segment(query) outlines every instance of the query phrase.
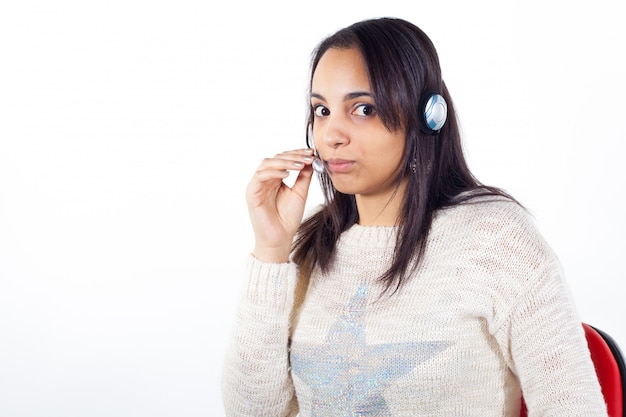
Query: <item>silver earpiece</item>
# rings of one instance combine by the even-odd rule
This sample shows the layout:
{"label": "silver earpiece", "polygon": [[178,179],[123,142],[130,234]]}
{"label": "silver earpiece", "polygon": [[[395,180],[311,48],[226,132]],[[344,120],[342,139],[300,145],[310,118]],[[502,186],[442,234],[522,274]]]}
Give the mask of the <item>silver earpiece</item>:
{"label": "silver earpiece", "polygon": [[444,125],[447,118],[447,103],[442,95],[435,93],[427,93],[422,101],[423,117],[421,128],[422,132],[431,135],[437,135]]}

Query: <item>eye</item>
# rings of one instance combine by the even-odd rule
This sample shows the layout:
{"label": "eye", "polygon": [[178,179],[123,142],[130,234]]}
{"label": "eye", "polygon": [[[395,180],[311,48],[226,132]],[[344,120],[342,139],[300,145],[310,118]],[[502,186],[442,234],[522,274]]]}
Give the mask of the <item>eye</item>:
{"label": "eye", "polygon": [[375,110],[374,106],[373,106],[369,104],[360,104],[354,107],[353,114],[354,114],[358,116],[367,117],[374,115],[376,111]]}
{"label": "eye", "polygon": [[330,113],[331,112],[327,108],[322,105],[316,105],[314,106],[313,107],[313,111],[315,115],[315,116],[320,117],[328,116]]}

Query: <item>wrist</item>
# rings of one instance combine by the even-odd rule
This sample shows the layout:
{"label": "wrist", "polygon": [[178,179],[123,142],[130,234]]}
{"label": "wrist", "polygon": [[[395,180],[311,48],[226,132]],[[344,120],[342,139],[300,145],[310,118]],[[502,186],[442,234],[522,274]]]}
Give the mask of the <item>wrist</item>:
{"label": "wrist", "polygon": [[259,260],[263,262],[270,263],[285,263],[289,262],[290,247],[281,247],[279,248],[273,247],[255,246],[252,255]]}

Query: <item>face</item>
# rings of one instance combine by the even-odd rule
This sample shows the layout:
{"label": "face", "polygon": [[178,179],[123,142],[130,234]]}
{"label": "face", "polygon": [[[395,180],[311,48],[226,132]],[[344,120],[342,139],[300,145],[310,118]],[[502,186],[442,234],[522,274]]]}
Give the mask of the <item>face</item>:
{"label": "face", "polygon": [[389,131],[382,122],[377,112],[364,62],[358,49],[328,49],[319,62],[312,79],[311,104],[314,115],[313,131],[314,143],[321,158],[325,163],[329,174],[335,188],[342,193],[363,196],[390,196],[398,187],[397,179],[401,169],[405,146],[405,130]]}

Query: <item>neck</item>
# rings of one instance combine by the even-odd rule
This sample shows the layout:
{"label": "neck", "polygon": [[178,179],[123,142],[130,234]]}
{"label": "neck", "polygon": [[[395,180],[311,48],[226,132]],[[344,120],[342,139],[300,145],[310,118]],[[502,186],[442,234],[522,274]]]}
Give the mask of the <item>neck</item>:
{"label": "neck", "polygon": [[365,226],[394,226],[398,224],[407,184],[407,180],[403,180],[397,187],[384,194],[368,195],[361,194],[355,195],[356,202],[359,215],[359,224]]}

